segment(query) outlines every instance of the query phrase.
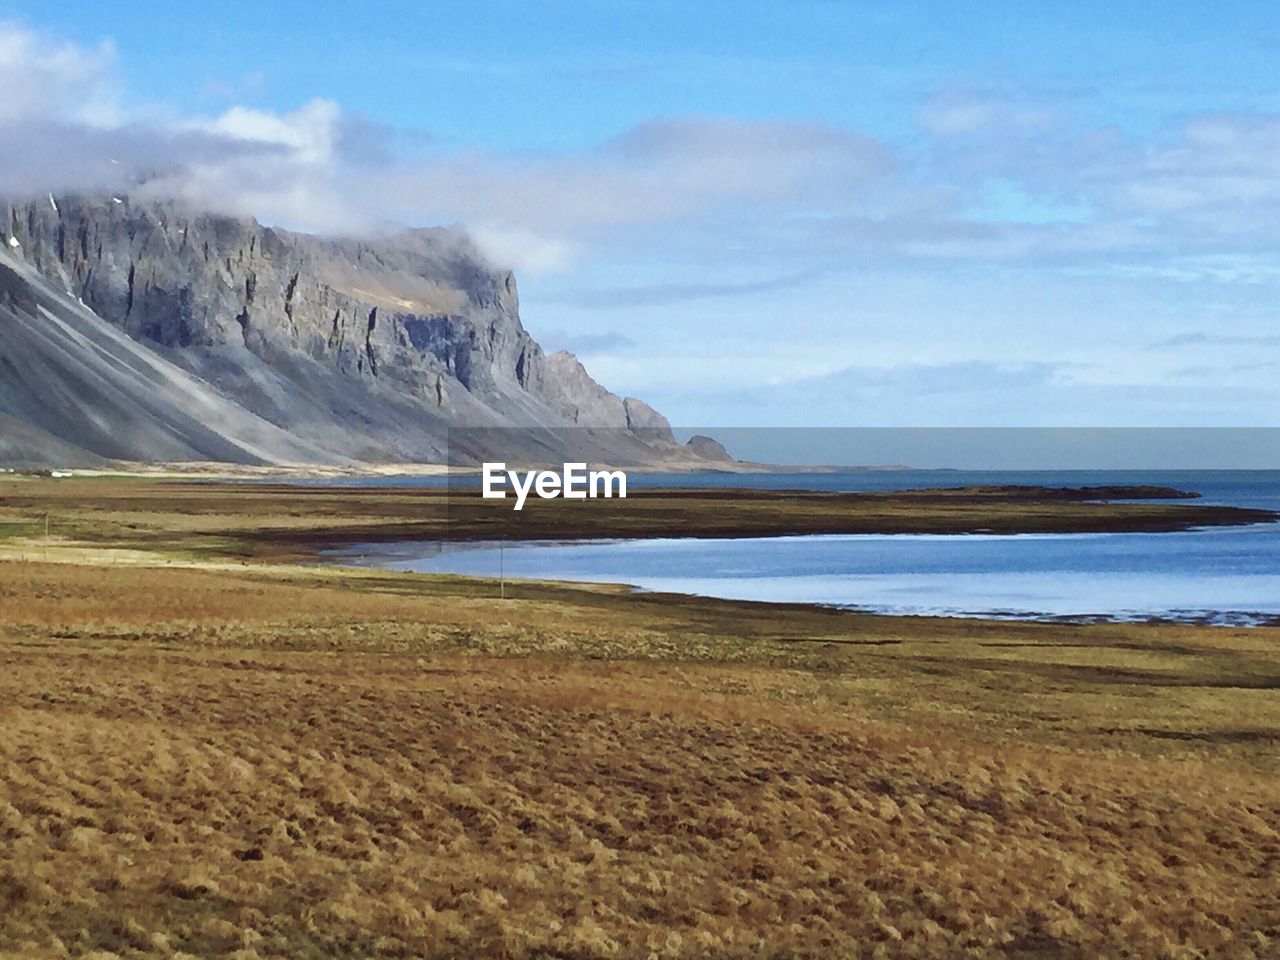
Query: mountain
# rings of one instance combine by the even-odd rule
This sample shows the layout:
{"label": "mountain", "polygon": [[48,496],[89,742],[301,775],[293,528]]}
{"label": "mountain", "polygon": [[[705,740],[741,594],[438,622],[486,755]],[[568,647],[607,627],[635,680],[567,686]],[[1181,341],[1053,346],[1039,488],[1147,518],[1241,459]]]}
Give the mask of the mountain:
{"label": "mountain", "polygon": [[135,202],[126,197],[49,197],[0,206],[0,462],[90,463],[99,460],[212,460],[251,463],[443,462],[452,456],[581,457],[627,465],[684,456],[665,418],[638,399],[618,397],[595,382],[571,354],[546,354],[521,325],[515,276],[490,265],[463,233],[447,229],[412,230],[373,239],[323,238],[187,208],[175,202]]}

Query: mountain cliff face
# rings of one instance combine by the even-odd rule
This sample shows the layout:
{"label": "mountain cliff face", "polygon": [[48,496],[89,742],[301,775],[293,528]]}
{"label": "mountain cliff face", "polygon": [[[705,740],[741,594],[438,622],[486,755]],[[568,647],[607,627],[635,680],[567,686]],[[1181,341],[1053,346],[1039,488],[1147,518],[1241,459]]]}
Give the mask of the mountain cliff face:
{"label": "mountain cliff face", "polygon": [[[447,229],[414,230],[374,240],[328,239],[270,228],[245,220],[192,211],[172,203],[135,203],[126,198],[47,197],[23,203],[0,203],[0,287],[9,292],[0,304],[0,414],[27,425],[23,449],[32,448],[31,429],[40,430],[86,454],[131,459],[442,461],[450,427],[521,427],[543,432],[533,448],[554,446],[546,431],[573,426],[594,428],[595,455],[627,463],[661,458],[675,448],[666,420],[639,400],[619,398],[596,383],[568,353],[547,357],[521,324],[514,275],[490,267],[464,235]],[[229,433],[218,443],[175,428],[181,442],[158,443],[146,423],[183,412],[183,393],[231,406],[219,420]],[[141,383],[114,384],[124,356],[155,367]],[[49,391],[63,396],[68,408],[57,418],[46,411]],[[178,391],[156,412],[155,379]],[[102,420],[109,442],[92,425]],[[122,416],[133,425],[113,431]]]}
{"label": "mountain cliff face", "polygon": [[559,351],[546,358],[545,391],[553,404],[573,425],[590,425],[605,424],[626,429],[649,438],[671,443],[675,442],[668,420],[643,401],[631,397],[619,398],[593,380],[579,360],[571,353]]}
{"label": "mountain cliff face", "polygon": [[326,462],[333,455],[254,415],[111,325],[65,294],[55,293],[31,266],[0,253],[0,462],[4,465],[88,465],[104,459],[121,459]]}

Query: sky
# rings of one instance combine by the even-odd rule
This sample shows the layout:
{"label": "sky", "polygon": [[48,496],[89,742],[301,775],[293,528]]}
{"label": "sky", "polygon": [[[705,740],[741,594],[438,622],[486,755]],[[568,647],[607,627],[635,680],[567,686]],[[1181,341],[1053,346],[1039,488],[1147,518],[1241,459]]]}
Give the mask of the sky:
{"label": "sky", "polygon": [[193,201],[294,229],[352,233],[434,224],[463,225],[495,264],[517,270],[524,324],[547,349],[570,348],[608,388],[646,399],[681,426],[1280,426],[1280,7],[1263,3],[836,2],[412,2],[32,3],[0,1],[0,181],[11,191],[110,189],[125,170],[162,171],[158,182]]}

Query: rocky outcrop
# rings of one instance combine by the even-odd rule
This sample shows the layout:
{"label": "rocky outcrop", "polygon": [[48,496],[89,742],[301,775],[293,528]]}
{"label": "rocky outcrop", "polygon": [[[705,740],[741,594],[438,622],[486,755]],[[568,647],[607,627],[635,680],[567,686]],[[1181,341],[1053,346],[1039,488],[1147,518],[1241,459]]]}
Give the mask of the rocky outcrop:
{"label": "rocky outcrop", "polygon": [[421,461],[442,459],[449,427],[591,427],[633,432],[660,455],[672,441],[666,420],[646,405],[605,391],[569,354],[548,358],[521,325],[515,277],[488,264],[463,233],[442,229],[415,230],[377,239],[328,239],[264,227],[254,221],[201,213],[167,202],[133,202],[127,197],[45,197],[32,202],[0,204],[0,237],[7,257],[40,275],[53,295],[84,307],[117,331],[245,413],[294,437],[314,457]]}
{"label": "rocky outcrop", "polygon": [[670,424],[667,418],[643,401],[632,397],[625,397],[623,402],[627,428],[633,432],[650,439],[672,444],[676,443]]}
{"label": "rocky outcrop", "polygon": [[548,396],[554,406],[573,425],[616,428],[626,428],[627,418],[624,401],[604,388],[589,375],[580,361],[571,353],[560,351],[549,356],[546,361],[547,371]]}
{"label": "rocky outcrop", "polygon": [[733,462],[734,458],[723,444],[711,437],[699,434],[691,437],[686,444],[686,450],[697,458],[715,462]]}
{"label": "rocky outcrop", "polygon": [[630,431],[649,440],[667,445],[674,445],[675,441],[668,419],[644,402],[632,397],[620,398],[603,387],[591,377],[576,356],[566,351],[558,351],[547,358],[547,389],[553,403],[564,416],[576,425],[611,428]]}

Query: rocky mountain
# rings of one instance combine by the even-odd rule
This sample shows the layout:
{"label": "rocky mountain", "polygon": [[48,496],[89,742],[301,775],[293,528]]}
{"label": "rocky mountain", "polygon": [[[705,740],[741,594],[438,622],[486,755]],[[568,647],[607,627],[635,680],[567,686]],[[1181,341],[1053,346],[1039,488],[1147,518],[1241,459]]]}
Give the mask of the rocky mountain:
{"label": "rocky mountain", "polygon": [[[126,197],[49,197],[0,207],[0,461],[186,460],[329,463],[360,461],[443,462],[450,440],[477,456],[552,456],[558,452],[618,463],[649,462],[680,454],[666,419],[640,400],[618,397],[595,382],[572,354],[546,355],[521,325],[515,276],[489,265],[463,233],[444,229],[413,230],[375,239],[324,238],[269,228],[252,221],[193,211],[171,202],[135,202]],[[486,450],[486,436],[503,449]]]}

